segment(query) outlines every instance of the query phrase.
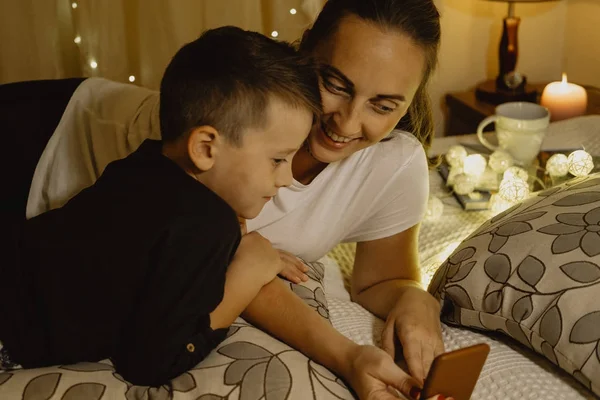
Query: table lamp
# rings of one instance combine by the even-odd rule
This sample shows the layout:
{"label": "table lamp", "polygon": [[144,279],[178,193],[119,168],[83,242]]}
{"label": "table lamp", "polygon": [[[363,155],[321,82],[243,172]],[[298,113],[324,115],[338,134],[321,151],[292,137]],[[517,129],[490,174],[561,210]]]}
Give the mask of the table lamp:
{"label": "table lamp", "polygon": [[491,80],[479,84],[476,88],[476,96],[479,100],[494,104],[499,104],[511,101],[525,101],[536,102],[537,98],[537,91],[533,88],[527,85],[527,80],[524,75],[515,70],[518,57],[518,29],[520,22],[520,18],[515,16],[515,3],[530,3],[535,2],[558,1],[556,0],[486,0],[489,1],[500,1],[508,3],[508,14],[503,21],[503,30],[499,48],[499,74],[495,81]]}

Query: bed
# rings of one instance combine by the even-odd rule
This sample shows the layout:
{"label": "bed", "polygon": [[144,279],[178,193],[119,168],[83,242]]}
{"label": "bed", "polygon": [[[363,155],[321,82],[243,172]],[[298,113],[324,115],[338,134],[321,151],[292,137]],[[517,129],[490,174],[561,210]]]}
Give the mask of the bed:
{"label": "bed", "polygon": [[[522,344],[503,335],[443,324],[443,336],[447,351],[481,342],[489,343],[491,351],[472,397],[480,400],[519,399],[597,399],[593,392],[584,388],[578,381],[542,356],[526,348]],[[444,215],[437,220],[423,222],[420,234],[420,255],[424,286],[428,283],[435,272],[461,242],[492,216],[491,211],[465,212],[448,192],[441,177],[435,170],[430,175],[430,193],[444,201]],[[335,328],[349,338],[360,344],[378,344],[383,322],[357,304],[350,301],[348,294],[348,279],[351,272],[353,244],[342,244],[332,251],[329,256],[325,285],[331,321]],[[576,149],[584,146],[589,153],[596,154],[600,151],[600,116],[592,116],[552,124],[544,144],[543,150]],[[441,154],[452,145],[459,144],[482,151],[474,134],[440,139],[434,142],[433,154]]]}
{"label": "bed", "polygon": [[[327,370],[281,342],[238,319],[231,328],[227,339],[205,360],[195,368],[161,387],[156,388],[133,386],[116,374],[109,360],[37,369],[0,372],[0,399],[114,399],[239,400],[352,399],[352,394],[341,380]],[[446,348],[450,350],[481,342],[489,343],[491,351],[474,393],[472,399],[596,399],[595,395],[571,376],[544,358],[515,341],[497,333],[480,332],[467,328],[443,324],[443,336]],[[292,290],[344,335],[360,344],[378,344],[383,322],[350,299],[347,288],[352,262],[353,244],[341,244],[321,260],[309,264],[309,282],[301,285],[289,284]],[[441,198],[445,205],[443,218],[423,222],[420,237],[420,254],[425,284],[457,246],[479,226],[490,218],[489,212],[465,212],[447,192],[439,175],[433,170],[430,175],[431,193]],[[587,149],[600,151],[600,122],[589,117],[577,124],[554,124],[544,148],[577,148],[585,141]],[[452,143],[475,145],[473,136],[439,140],[433,152],[441,153]]]}

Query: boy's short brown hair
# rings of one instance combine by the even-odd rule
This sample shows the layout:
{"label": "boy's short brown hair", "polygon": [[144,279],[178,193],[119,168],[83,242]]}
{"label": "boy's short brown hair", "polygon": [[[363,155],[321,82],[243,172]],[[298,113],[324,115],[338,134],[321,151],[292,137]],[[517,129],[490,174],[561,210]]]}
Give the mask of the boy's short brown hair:
{"label": "boy's short brown hair", "polygon": [[318,118],[321,112],[321,100],[315,66],[309,58],[300,54],[288,43],[275,41],[255,32],[245,31],[236,27],[227,26],[204,32],[198,39],[182,47],[175,55],[166,69],[161,82],[160,103],[160,124],[163,141],[172,141],[191,131],[194,127],[206,125],[213,126],[233,144],[241,146],[243,129],[260,128],[268,122],[266,112],[271,98],[275,97],[289,105],[308,109]]}

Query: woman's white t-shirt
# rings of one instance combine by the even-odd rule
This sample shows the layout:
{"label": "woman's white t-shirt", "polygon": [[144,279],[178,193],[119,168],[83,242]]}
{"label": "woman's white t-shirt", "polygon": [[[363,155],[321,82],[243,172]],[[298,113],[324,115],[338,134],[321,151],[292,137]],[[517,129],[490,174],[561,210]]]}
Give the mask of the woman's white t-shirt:
{"label": "woman's white t-shirt", "polygon": [[248,221],[248,231],[256,230],[271,241],[275,247],[288,251],[308,261],[318,260],[340,242],[362,242],[388,237],[401,232],[420,222],[426,210],[429,188],[427,159],[422,146],[414,136],[406,132],[394,131],[388,140],[355,153],[346,159],[329,165],[307,186],[294,180],[292,186],[280,189],[278,195],[266,205],[257,218]]}
{"label": "woman's white t-shirt", "polygon": [[[347,159],[329,165],[307,186],[295,181],[290,187],[280,189],[278,195],[266,205],[258,217],[247,222],[249,231],[257,230],[277,247],[310,261],[319,259],[340,242],[359,242],[388,237],[405,230],[420,222],[426,210],[429,186],[427,160],[422,146],[414,136],[406,132],[394,131],[387,140],[353,154]],[[90,78],[82,83],[74,93],[57,128],[45,149],[35,171],[27,206],[27,218],[61,206],[81,190],[95,182],[109,162],[125,157],[136,149],[147,138],[160,139],[158,93],[147,89],[97,78]]]}

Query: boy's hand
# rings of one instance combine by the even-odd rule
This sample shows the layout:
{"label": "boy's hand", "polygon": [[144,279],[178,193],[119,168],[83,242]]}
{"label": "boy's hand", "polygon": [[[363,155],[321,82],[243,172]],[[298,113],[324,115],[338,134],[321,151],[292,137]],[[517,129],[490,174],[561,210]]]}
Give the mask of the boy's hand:
{"label": "boy's hand", "polygon": [[257,277],[263,285],[268,283],[276,277],[283,269],[283,263],[277,250],[273,248],[270,242],[257,232],[252,232],[242,236],[240,243],[234,257],[237,262],[236,265],[241,265],[253,273],[253,276]]}
{"label": "boy's hand", "polygon": [[283,268],[279,274],[279,275],[292,282],[297,284],[308,281],[308,277],[305,273],[309,270],[309,267],[305,265],[302,261],[290,253],[282,250],[278,250],[281,259],[283,263]]}

